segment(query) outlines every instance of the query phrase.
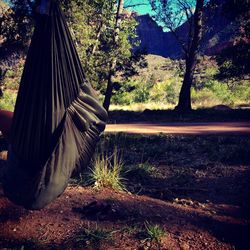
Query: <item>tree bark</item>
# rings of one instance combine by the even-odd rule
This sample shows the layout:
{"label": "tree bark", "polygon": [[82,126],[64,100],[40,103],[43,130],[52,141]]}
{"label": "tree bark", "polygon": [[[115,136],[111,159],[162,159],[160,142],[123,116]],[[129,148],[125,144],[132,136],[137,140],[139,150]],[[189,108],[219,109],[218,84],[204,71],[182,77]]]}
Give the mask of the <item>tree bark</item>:
{"label": "tree bark", "polygon": [[202,15],[204,4],[204,0],[196,0],[196,7],[194,15],[193,28],[193,37],[191,38],[191,42],[187,52],[186,55],[186,68],[182,85],[179,97],[179,101],[178,104],[175,109],[182,112],[186,112],[191,111],[192,107],[191,106],[191,88],[193,80],[193,77],[197,61],[197,57],[199,48],[199,46],[202,36]]}
{"label": "tree bark", "polygon": [[[113,77],[115,74],[115,70],[117,62],[117,59],[115,58],[114,57],[110,64],[110,68],[109,73],[107,79],[107,87],[104,101],[103,106],[107,111],[109,110],[110,102],[112,96],[113,86],[114,86]],[[124,0],[119,0],[118,3],[116,17],[115,26],[114,39],[114,46],[117,47],[118,40],[119,36],[120,29],[121,15],[123,11],[124,5]]]}

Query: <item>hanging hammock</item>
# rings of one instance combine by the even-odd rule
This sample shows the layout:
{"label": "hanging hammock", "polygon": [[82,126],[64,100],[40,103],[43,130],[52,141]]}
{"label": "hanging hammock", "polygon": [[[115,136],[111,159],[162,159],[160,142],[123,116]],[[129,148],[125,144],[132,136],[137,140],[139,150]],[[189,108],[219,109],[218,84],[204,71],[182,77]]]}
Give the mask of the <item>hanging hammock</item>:
{"label": "hanging hammock", "polygon": [[59,196],[65,189],[72,174],[77,169],[81,169],[87,165],[94,152],[95,146],[100,134],[104,130],[107,113],[99,103],[84,75],[83,70],[63,14],[57,1],[51,0],[47,13],[41,14],[42,8],[37,16],[36,25],[27,57],[21,81],[15,108],[12,126],[7,166],[4,171],[3,186],[6,196],[12,201],[28,209],[38,209],[42,208]]}

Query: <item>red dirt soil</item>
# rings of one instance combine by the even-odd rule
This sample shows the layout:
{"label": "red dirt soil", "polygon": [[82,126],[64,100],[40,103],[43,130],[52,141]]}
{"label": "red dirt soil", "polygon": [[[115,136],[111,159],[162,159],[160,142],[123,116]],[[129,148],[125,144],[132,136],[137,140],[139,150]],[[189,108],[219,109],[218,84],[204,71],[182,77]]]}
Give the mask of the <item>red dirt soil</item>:
{"label": "red dirt soil", "polygon": [[226,133],[235,134],[250,134],[250,123],[246,122],[211,122],[207,123],[163,123],[159,124],[155,123],[140,123],[118,124],[108,124],[104,132],[122,132],[134,134],[155,134],[159,133],[170,134],[191,134],[195,135],[204,134],[228,134]]}
{"label": "red dirt soil", "polygon": [[[202,203],[185,200],[176,200],[172,203],[144,196],[133,195],[128,193],[118,192],[108,190],[96,191],[90,188],[76,187],[67,187],[67,189],[64,194],[47,207],[40,211],[28,211],[11,203],[4,197],[3,193],[0,194],[0,246],[4,247],[15,245],[15,242],[24,242],[31,241],[39,243],[36,249],[130,249],[181,249],[185,250],[190,249],[234,249],[233,245],[238,247],[235,249],[244,249],[247,221],[238,217],[239,207],[226,205],[221,205],[215,208],[212,203]],[[96,225],[101,228],[109,229],[115,231],[111,240],[106,240],[97,248],[90,248],[85,244],[74,247],[77,235],[81,234],[81,227],[96,227]],[[161,225],[167,233],[162,239],[160,247],[149,243],[139,240],[137,236],[130,228],[134,226],[139,226],[143,227],[145,221],[156,223]],[[93,201],[109,203],[112,208],[108,214],[102,218],[84,216],[73,209],[76,207],[81,208]],[[228,214],[224,215],[220,213],[220,210],[227,210]],[[230,241],[233,239],[237,240],[234,242]]]}

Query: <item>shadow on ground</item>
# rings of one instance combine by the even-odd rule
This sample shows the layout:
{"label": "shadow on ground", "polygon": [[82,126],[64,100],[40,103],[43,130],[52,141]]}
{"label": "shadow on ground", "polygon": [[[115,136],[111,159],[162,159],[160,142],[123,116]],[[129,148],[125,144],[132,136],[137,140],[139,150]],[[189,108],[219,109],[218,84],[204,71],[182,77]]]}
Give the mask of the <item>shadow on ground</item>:
{"label": "shadow on ground", "polygon": [[159,122],[212,122],[235,121],[250,121],[250,109],[237,109],[221,110],[217,110],[213,108],[209,109],[201,109],[193,110],[189,112],[184,114],[173,110],[146,110],[142,112],[131,111],[115,110],[109,112],[109,123],[117,123],[145,121],[154,122],[152,121]]}

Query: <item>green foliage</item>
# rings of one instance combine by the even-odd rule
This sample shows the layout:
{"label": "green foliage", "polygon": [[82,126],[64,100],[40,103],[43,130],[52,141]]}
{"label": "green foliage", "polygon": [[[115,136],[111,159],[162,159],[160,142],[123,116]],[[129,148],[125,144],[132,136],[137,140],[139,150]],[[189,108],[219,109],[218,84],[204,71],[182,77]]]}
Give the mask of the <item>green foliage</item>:
{"label": "green foliage", "polygon": [[124,81],[123,83],[119,84],[118,89],[113,95],[112,98],[112,103],[117,104],[125,105],[129,105],[134,102],[132,95],[133,97],[133,90],[135,89],[135,85],[133,81],[127,80],[129,81]]}
{"label": "green foliage", "polygon": [[246,74],[250,74],[250,67],[249,63],[250,53],[250,44],[243,41],[241,41],[236,45],[223,50],[221,54],[217,56],[217,60],[219,67],[218,79],[228,79],[232,78],[241,77],[245,75]]}
{"label": "green foliage", "polygon": [[16,100],[16,93],[14,92],[9,91],[5,91],[3,95],[4,96],[0,98],[0,109],[12,111],[14,110],[14,108]]}
{"label": "green foliage", "polygon": [[[115,24],[117,6],[115,0],[110,1],[102,0],[90,1],[92,0],[62,0],[61,3],[81,61],[87,78],[98,91],[104,94],[106,87],[107,79],[110,69],[111,62],[115,59],[117,64],[115,71],[119,76],[119,81],[131,75],[136,73],[135,65],[140,63],[141,59],[140,55],[135,55],[132,49],[137,43],[135,30],[137,23],[133,17],[125,14],[125,18],[122,18],[118,41],[114,44]],[[1,15],[1,39],[5,42],[7,47],[14,43],[16,47],[19,41],[22,42],[22,46],[27,45],[32,33],[33,21],[33,15],[32,10],[27,0],[24,1],[12,0],[12,7],[5,6],[3,9],[4,15]],[[39,4],[38,0],[35,4]],[[34,4],[35,1],[30,1]],[[10,84],[12,89],[13,84]]]}
{"label": "green foliage", "polygon": [[240,83],[235,85],[232,91],[233,92],[233,96],[235,103],[239,102],[243,102],[248,103],[250,99],[250,82],[246,82],[248,83]]}
{"label": "green foliage", "polygon": [[226,48],[216,57],[217,62],[219,66],[219,72],[217,76],[220,79],[224,79],[237,78],[242,77],[247,74],[250,74],[250,66],[249,62],[250,54],[250,23],[249,19],[250,15],[250,11],[248,11],[245,16],[240,18],[241,27],[241,31],[240,38],[236,40],[234,45]]}
{"label": "green foliage", "polygon": [[200,107],[206,107],[213,106],[219,104],[224,104],[229,105],[233,104],[233,94],[231,90],[229,89],[228,85],[221,83],[215,80],[211,80],[206,83],[202,89],[196,90],[194,88],[191,90],[193,103]]}
{"label": "green foliage", "polygon": [[139,57],[135,58],[132,52],[132,46],[134,48],[136,35],[135,29],[137,24],[134,18],[130,17],[122,19],[118,40],[115,45],[114,41],[116,12],[117,10],[116,1],[97,0],[97,1],[84,0],[76,1],[77,0],[71,1],[64,0],[63,2],[69,26],[73,35],[77,49],[79,55],[88,80],[92,83],[92,85],[102,93],[104,93],[106,88],[107,79],[112,61],[115,59],[117,63],[115,71],[121,77],[126,76],[126,72],[131,70],[134,63],[137,63]]}
{"label": "green foliage", "polygon": [[129,166],[127,171],[125,172],[131,172],[137,175],[139,174],[140,176],[140,172],[144,172],[148,174],[148,175],[152,174],[158,170],[153,166],[151,164],[145,163],[139,163],[141,164]]}
{"label": "green foliage", "polygon": [[115,190],[119,190],[121,191],[125,189],[125,188],[122,182],[123,182],[123,178],[121,176],[121,171],[123,167],[123,164],[121,159],[116,149],[115,149],[113,154],[109,157],[105,154],[104,153],[98,154],[95,158],[93,165],[93,167],[91,170],[90,178],[92,183],[94,183],[94,187],[99,188],[97,189],[106,188],[111,188]]}
{"label": "green foliage", "polygon": [[181,81],[180,77],[174,76],[169,79],[162,81],[157,81],[154,77],[150,77],[146,79],[141,76],[134,80],[132,79],[121,85],[118,91],[115,92],[111,101],[115,104],[125,105],[129,105],[133,103],[145,103],[149,102],[174,104],[177,102]]}
{"label": "green foliage", "polygon": [[142,103],[148,101],[149,97],[150,93],[149,95],[150,85],[144,82],[138,82],[137,81],[136,86],[134,93],[134,101],[137,103]]}
{"label": "green foliage", "polygon": [[220,104],[220,100],[218,98],[210,89],[206,88],[200,90],[196,90],[193,88],[192,87],[191,92],[192,104],[193,106],[201,108],[214,106],[215,105]]}
{"label": "green foliage", "polygon": [[180,80],[174,77],[173,78],[163,82],[156,83],[152,88],[150,91],[150,98],[152,101],[169,103],[172,104],[176,104],[176,103],[178,99],[178,95],[180,84]]}
{"label": "green foliage", "polygon": [[31,9],[27,1],[27,0],[22,1],[16,0],[10,0],[11,6],[2,10],[2,15],[0,15],[1,34],[3,38],[4,43],[1,45],[7,49],[13,46],[17,49],[18,48],[24,48],[28,46],[28,42],[30,38],[33,29],[33,21]]}
{"label": "green foliage", "polygon": [[[177,103],[183,75],[179,71],[178,62],[169,59],[163,60],[165,61],[158,60],[154,57],[147,57],[148,61],[148,66],[147,70],[142,69],[137,76],[132,77],[123,83],[119,84],[112,98],[112,103],[118,106],[115,107],[129,109],[134,108],[142,110],[146,108],[151,109],[170,108]],[[198,64],[195,75],[194,84],[191,90],[193,107],[197,108],[202,107],[210,107],[221,104],[228,105],[232,107],[242,103],[249,103],[250,82],[239,79],[235,81],[228,80],[220,81],[216,79],[218,72],[218,67],[215,60],[213,58],[205,57],[201,57]],[[157,74],[153,73],[158,67]],[[164,70],[164,77],[161,75]]]}
{"label": "green foliage", "polygon": [[18,63],[6,71],[6,74],[4,78],[4,88],[9,90],[13,90],[17,91],[19,87],[19,85],[21,78],[23,70],[24,64],[24,60],[20,59]]}

